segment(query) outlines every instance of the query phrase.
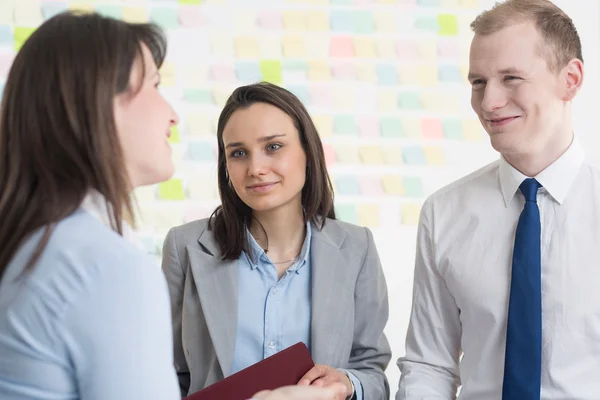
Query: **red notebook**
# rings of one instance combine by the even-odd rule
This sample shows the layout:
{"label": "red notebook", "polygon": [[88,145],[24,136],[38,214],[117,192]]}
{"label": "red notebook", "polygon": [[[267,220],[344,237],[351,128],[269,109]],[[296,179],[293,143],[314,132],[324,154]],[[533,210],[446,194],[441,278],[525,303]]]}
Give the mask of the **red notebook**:
{"label": "red notebook", "polygon": [[248,400],[256,393],[262,390],[271,390],[283,386],[294,385],[315,365],[305,344],[300,342],[273,355],[216,383],[184,398],[184,400]]}

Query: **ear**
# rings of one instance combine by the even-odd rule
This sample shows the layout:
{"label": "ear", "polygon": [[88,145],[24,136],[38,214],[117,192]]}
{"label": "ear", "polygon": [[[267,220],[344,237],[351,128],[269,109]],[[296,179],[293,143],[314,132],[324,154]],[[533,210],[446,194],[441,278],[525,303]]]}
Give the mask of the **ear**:
{"label": "ear", "polygon": [[572,100],[576,96],[582,85],[584,76],[584,69],[583,62],[578,59],[572,59],[564,68],[562,74],[564,80],[563,101],[568,102]]}

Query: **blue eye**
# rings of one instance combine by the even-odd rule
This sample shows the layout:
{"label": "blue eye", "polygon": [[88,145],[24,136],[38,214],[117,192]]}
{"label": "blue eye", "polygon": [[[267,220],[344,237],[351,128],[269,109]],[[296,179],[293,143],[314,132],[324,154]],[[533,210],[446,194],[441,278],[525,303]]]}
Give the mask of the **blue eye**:
{"label": "blue eye", "polygon": [[229,155],[233,158],[239,158],[244,156],[245,155],[245,151],[241,150],[235,150]]}
{"label": "blue eye", "polygon": [[275,151],[282,147],[282,145],[277,143],[273,143],[268,145],[267,148],[270,151]]}

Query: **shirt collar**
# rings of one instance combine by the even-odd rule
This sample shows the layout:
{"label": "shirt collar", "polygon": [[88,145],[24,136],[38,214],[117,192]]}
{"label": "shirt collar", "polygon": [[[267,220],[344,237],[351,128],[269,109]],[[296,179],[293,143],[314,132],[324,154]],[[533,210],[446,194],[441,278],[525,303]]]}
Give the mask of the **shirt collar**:
{"label": "shirt collar", "polygon": [[[251,256],[246,255],[250,266],[252,270],[256,269],[258,267],[262,260],[268,260],[268,257],[263,249],[256,241],[252,235],[247,229],[248,249],[251,255]],[[307,221],[306,226],[306,233],[302,248],[297,260],[289,269],[289,271],[295,271],[297,274],[301,268],[305,265],[308,259],[312,234],[311,222]]]}
{"label": "shirt collar", "polygon": [[[569,147],[560,157],[544,170],[534,177],[554,199],[560,204],[562,204],[584,161],[585,156],[584,151],[576,136]],[[501,190],[506,206],[510,204],[520,185],[527,177],[507,162],[505,158],[501,155],[499,167],[499,174]]]}

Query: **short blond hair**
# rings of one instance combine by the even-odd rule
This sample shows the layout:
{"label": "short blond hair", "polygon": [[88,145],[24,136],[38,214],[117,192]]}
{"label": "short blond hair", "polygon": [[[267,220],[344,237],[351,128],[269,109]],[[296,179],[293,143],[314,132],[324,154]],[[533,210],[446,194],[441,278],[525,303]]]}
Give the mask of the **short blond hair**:
{"label": "short blond hair", "polygon": [[486,35],[494,33],[506,27],[523,22],[533,22],[546,46],[541,47],[541,54],[547,61],[550,70],[557,71],[563,68],[570,60],[577,58],[583,62],[581,43],[579,35],[571,18],[561,9],[549,0],[508,0],[501,3],[496,3],[492,9],[482,12],[470,25],[476,35]]}

